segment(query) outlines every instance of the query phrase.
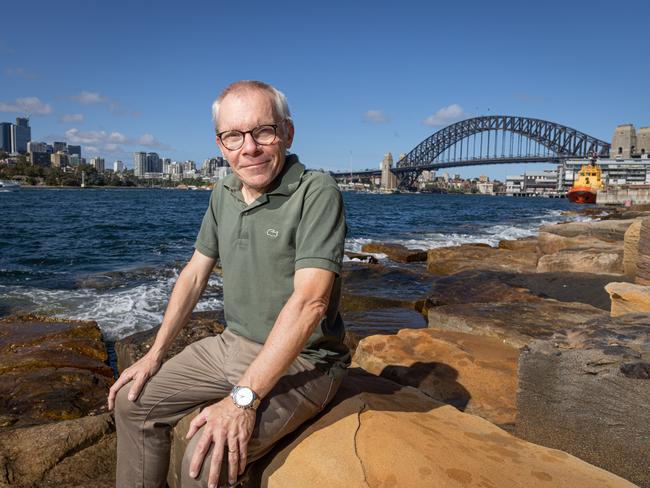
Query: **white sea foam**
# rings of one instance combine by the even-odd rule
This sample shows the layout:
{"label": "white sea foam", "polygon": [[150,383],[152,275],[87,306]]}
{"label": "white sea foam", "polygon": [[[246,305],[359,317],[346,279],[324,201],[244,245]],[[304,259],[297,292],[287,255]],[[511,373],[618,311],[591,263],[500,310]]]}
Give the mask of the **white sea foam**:
{"label": "white sea foam", "polygon": [[[134,287],[123,287],[101,290],[86,288],[63,290],[17,287],[0,287],[0,296],[8,302],[20,304],[22,310],[65,318],[81,320],[93,320],[97,322],[106,339],[115,340],[136,332],[148,329],[160,323],[172,289],[178,275],[176,274]],[[210,278],[207,291],[197,305],[196,310],[201,311],[220,309],[224,305],[216,288],[221,288],[221,277],[215,276]]]}

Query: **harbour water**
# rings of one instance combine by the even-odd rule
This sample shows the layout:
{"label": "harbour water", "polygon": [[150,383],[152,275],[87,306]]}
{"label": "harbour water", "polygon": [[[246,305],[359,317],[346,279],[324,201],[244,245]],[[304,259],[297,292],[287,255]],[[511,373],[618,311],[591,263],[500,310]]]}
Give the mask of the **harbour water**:
{"label": "harbour water", "polygon": [[[162,317],[167,299],[180,270],[193,252],[193,244],[209,199],[209,192],[151,189],[26,189],[0,195],[0,316],[22,313],[39,313],[77,319],[97,321],[107,339],[114,340],[158,324]],[[540,225],[567,220],[561,213],[572,205],[564,199],[520,199],[504,197],[427,194],[400,194],[388,195],[344,193],[349,228],[346,249],[359,252],[363,243],[373,241],[400,243],[412,248],[431,248],[474,242],[496,245],[500,239],[512,239],[535,235]],[[196,310],[215,310],[222,306],[222,284],[219,276],[213,275]]]}

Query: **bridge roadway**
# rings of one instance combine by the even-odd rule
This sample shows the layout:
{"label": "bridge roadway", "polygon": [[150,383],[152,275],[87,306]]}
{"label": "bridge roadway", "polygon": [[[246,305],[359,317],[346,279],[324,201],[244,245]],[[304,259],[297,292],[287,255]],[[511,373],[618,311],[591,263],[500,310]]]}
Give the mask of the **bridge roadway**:
{"label": "bridge roadway", "polygon": [[[531,156],[529,157],[513,157],[482,159],[475,159],[447,162],[437,162],[429,164],[416,166],[419,171],[426,170],[437,170],[449,168],[481,165],[508,164],[541,163],[558,164],[562,162],[563,158],[552,156]],[[373,170],[368,169],[357,171],[342,171],[329,173],[338,181],[345,181],[381,175],[381,169]],[[413,167],[408,166],[391,168],[391,172],[397,175],[412,171]]]}

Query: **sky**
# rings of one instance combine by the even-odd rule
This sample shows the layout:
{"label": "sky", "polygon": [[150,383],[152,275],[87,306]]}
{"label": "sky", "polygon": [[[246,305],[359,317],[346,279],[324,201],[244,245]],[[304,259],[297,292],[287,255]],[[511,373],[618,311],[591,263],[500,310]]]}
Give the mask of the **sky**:
{"label": "sky", "polygon": [[[4,4],[0,44],[0,122],[31,114],[32,140],[45,141],[61,140],[82,145],[83,157],[104,156],[108,168],[118,159],[133,167],[133,151],[153,151],[177,161],[192,159],[200,166],[205,158],[218,156],[210,110],[213,99],[232,81],[255,78],[273,84],[287,96],[296,128],[293,150],[308,167],[338,170],[377,168],[386,153],[406,153],[436,131],[456,121],[478,115],[502,114],[532,117],[557,122],[609,142],[617,124],[650,125],[650,65],[647,61],[650,41],[644,26],[650,18],[650,2],[638,0],[615,4],[598,1],[491,2],[373,1],[284,2],[232,1],[35,1]],[[483,174],[503,180],[506,175],[554,167],[550,165],[504,165],[461,168],[450,171],[469,178]]]}

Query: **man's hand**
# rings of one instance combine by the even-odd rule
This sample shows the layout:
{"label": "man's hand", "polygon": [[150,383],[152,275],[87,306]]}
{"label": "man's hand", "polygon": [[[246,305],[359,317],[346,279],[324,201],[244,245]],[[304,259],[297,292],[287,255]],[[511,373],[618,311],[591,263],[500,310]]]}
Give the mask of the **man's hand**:
{"label": "man's hand", "polygon": [[214,443],[210,464],[208,479],[208,487],[212,488],[217,486],[224,454],[227,449],[228,455],[228,478],[230,484],[234,484],[238,475],[243,474],[247,461],[247,446],[254,428],[257,412],[253,409],[242,409],[235,406],[231,398],[227,397],[220,401],[203,409],[191,422],[187,436],[188,440],[205,424],[205,428],[201,437],[196,446],[189,468],[191,477],[196,479],[210,447]]}
{"label": "man's hand", "polygon": [[154,375],[161,365],[161,360],[151,353],[148,353],[131,366],[123,371],[119,378],[112,386],[109,391],[108,402],[108,409],[113,410],[116,396],[119,390],[132,379],[134,383],[131,385],[128,397],[130,401],[135,401],[138,397],[144,385],[149,378]]}

